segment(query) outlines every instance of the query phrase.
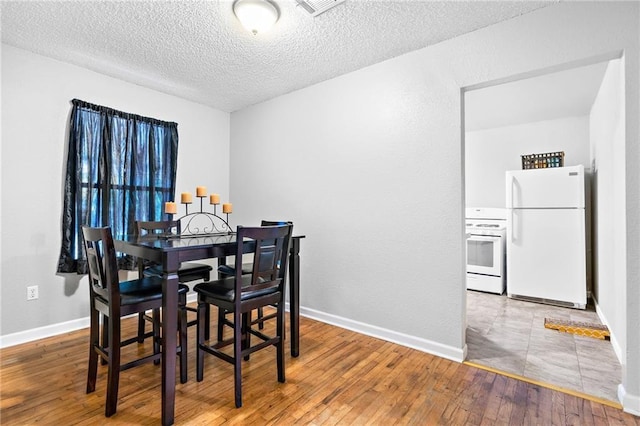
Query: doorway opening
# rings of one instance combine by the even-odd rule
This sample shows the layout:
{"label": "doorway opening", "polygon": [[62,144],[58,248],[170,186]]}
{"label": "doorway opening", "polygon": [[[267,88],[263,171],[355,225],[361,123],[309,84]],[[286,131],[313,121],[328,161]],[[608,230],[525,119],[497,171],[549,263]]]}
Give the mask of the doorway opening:
{"label": "doorway opening", "polygon": [[[615,254],[622,250],[626,235],[624,225],[624,59],[618,54],[605,58],[596,58],[577,64],[569,64],[463,89],[463,141],[465,185],[465,204],[467,208],[506,209],[505,172],[522,168],[521,155],[564,151],[564,166],[584,166],[589,183],[590,219],[588,229],[591,239],[586,255],[592,280],[585,284],[590,303],[585,310],[562,307],[511,299],[504,294],[467,290],[466,330],[467,362],[543,384],[618,404],[617,390],[621,380],[625,349],[625,312],[619,312],[625,296],[625,277],[616,274],[625,268]],[[612,334],[611,342],[544,329],[544,319],[550,317],[582,322],[598,322],[608,326]],[[551,273],[542,263],[539,267],[541,281]],[[506,288],[510,276],[506,273]]]}

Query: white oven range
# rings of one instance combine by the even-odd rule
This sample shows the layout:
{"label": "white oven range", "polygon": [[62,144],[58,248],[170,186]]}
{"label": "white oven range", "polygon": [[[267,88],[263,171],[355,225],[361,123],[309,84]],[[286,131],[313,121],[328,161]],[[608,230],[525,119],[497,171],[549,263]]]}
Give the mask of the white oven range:
{"label": "white oven range", "polygon": [[499,208],[466,208],[466,215],[467,289],[500,294],[504,293],[506,286],[506,260],[505,256],[506,226],[507,210]]}

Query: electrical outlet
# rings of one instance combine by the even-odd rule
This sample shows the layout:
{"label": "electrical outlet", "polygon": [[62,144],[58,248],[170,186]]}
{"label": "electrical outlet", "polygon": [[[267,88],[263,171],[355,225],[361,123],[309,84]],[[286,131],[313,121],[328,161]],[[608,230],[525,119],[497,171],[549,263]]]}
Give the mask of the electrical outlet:
{"label": "electrical outlet", "polygon": [[28,286],[27,289],[27,300],[33,300],[38,299],[38,287],[37,285],[35,286]]}

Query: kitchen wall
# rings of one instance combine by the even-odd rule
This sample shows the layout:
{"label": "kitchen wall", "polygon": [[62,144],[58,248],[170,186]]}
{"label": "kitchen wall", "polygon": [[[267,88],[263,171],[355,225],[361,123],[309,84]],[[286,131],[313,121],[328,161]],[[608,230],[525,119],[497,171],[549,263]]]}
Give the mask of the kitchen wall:
{"label": "kitchen wall", "polygon": [[[295,223],[294,233],[307,235],[302,248],[302,298],[303,314],[459,360],[464,357],[465,306],[463,212],[465,202],[461,91],[468,87],[543,70],[549,71],[603,61],[624,50],[626,59],[627,127],[625,163],[638,163],[638,3],[564,2],[431,46],[233,113],[231,119],[231,187],[240,221],[256,222],[262,218],[290,219]],[[623,387],[625,407],[640,413],[640,342],[629,334]],[[627,305],[635,311],[627,315],[626,322],[637,326],[640,272],[637,262],[627,266]],[[640,179],[636,167],[626,170],[626,216],[639,216]],[[640,256],[640,228],[629,220],[627,230],[618,237],[627,240],[627,257]]]}
{"label": "kitchen wall", "polygon": [[[610,61],[590,115],[591,156],[593,167],[594,206],[593,212],[594,226],[594,295],[600,315],[611,330],[613,346],[619,359],[624,360],[627,342],[627,308],[625,240],[622,236],[626,234],[625,211],[626,196],[624,192],[625,184],[625,140],[624,59]],[[637,326],[628,331],[637,332]]]}
{"label": "kitchen wall", "polygon": [[[195,190],[196,185],[205,185],[221,193],[225,200],[229,194],[229,114],[208,107],[131,84],[3,44],[2,49],[2,143],[1,183],[2,205],[1,227],[2,231],[0,321],[2,345],[18,342],[22,339],[88,325],[88,281],[74,274],[56,274],[61,237],[61,217],[68,124],[71,108],[71,99],[75,98],[125,111],[178,123],[179,143],[177,191]],[[39,300],[26,301],[26,287],[30,285],[39,285]],[[19,332],[29,332],[27,337]]]}
{"label": "kitchen wall", "polygon": [[565,167],[581,164],[588,169],[590,165],[589,136],[589,116],[569,117],[482,130],[465,132],[465,198],[467,207],[505,207],[505,171],[521,169],[521,155],[528,154],[565,151]]}

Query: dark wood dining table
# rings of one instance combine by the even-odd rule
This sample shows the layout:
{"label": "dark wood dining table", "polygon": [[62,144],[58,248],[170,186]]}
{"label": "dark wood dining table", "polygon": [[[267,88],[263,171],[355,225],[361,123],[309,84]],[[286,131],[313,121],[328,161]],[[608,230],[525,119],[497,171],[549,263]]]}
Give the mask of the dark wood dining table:
{"label": "dark wood dining table", "polygon": [[[114,241],[116,251],[154,262],[162,266],[163,278],[162,348],[177,347],[178,281],[177,271],[181,262],[213,258],[217,258],[220,264],[224,264],[226,256],[234,255],[237,247],[236,234],[221,233],[202,235],[173,235],[168,237],[156,236],[139,236],[131,235]],[[300,262],[299,257],[300,241],[305,235],[293,235],[290,247],[289,268],[289,302],[291,355],[296,358],[299,354],[299,280]],[[174,424],[176,371],[176,356],[170,351],[162,350],[162,425]],[[243,242],[245,248],[244,252],[250,252],[252,248],[251,242]]]}

